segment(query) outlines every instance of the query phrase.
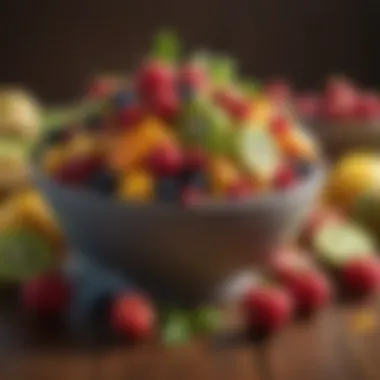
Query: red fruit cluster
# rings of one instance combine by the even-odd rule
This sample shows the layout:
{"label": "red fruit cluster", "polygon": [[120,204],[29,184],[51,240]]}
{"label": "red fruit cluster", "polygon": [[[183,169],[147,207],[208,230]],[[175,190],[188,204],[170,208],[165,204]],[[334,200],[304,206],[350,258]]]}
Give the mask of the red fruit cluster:
{"label": "red fruit cluster", "polygon": [[301,116],[310,119],[321,119],[337,121],[344,121],[351,120],[366,121],[380,118],[380,96],[374,92],[361,90],[354,84],[345,79],[340,78],[336,78],[328,81],[326,86],[323,92],[320,96],[309,94],[298,96],[295,100],[295,105],[298,112]]}

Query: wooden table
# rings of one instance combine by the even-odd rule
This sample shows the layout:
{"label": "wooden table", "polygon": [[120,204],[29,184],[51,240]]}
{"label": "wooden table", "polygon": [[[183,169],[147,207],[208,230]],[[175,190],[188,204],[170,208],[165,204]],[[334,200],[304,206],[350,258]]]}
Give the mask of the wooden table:
{"label": "wooden table", "polygon": [[286,380],[362,380],[380,380],[380,325],[377,317],[380,307],[376,301],[360,306],[342,306],[329,309],[312,321],[297,322],[272,340],[266,349],[259,350],[246,343],[237,341],[218,351],[212,350],[206,342],[193,342],[183,347],[169,348],[165,349],[155,342],[133,347],[104,340],[99,332],[91,333],[82,330],[70,333],[65,329],[49,326],[38,327],[35,323],[21,315],[14,301],[15,297],[3,297],[0,304],[0,380],[76,380],[173,379],[214,379],[251,380],[260,379],[255,363],[262,363],[261,357],[269,363],[270,375],[265,379]]}

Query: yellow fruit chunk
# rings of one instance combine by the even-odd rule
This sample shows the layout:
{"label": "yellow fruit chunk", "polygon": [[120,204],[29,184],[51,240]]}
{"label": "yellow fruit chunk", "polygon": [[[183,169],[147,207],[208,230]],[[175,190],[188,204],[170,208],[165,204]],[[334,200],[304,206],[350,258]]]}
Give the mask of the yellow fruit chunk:
{"label": "yellow fruit chunk", "polygon": [[154,188],[154,180],[152,176],[148,173],[139,169],[138,171],[133,171],[126,175],[126,176],[121,182],[119,190],[119,196],[123,199],[131,201],[145,202],[151,200],[153,196]]}
{"label": "yellow fruit chunk", "polygon": [[149,152],[158,145],[168,142],[173,142],[174,138],[167,126],[155,119],[148,119],[139,126],[132,130],[126,133],[117,140],[113,149],[110,153],[110,164],[112,168],[124,172],[126,172],[139,165]]}
{"label": "yellow fruit chunk", "polygon": [[77,157],[88,156],[99,153],[101,148],[99,141],[92,136],[84,133],[80,133],[75,136],[70,142],[66,148],[70,157]]}
{"label": "yellow fruit chunk", "polygon": [[358,197],[371,190],[380,189],[380,157],[376,156],[357,154],[353,154],[341,160],[332,171],[327,182],[325,189],[324,198],[329,203],[337,207],[341,207],[345,209],[351,207]]}
{"label": "yellow fruit chunk", "polygon": [[316,160],[317,152],[316,147],[313,142],[312,139],[300,131],[293,129],[285,133],[280,135],[277,139],[277,143],[280,149],[286,156],[293,157],[309,159]]}
{"label": "yellow fruit chunk", "polygon": [[209,165],[209,170],[211,181],[212,190],[215,195],[220,195],[224,193],[228,187],[235,183],[240,177],[240,174],[234,163],[226,158],[222,157],[217,157],[212,159]]}
{"label": "yellow fruit chunk", "polygon": [[267,125],[272,117],[274,111],[272,102],[267,98],[265,97],[259,97],[254,100],[253,104],[252,119],[253,124]]}
{"label": "yellow fruit chunk", "polygon": [[[53,218],[48,208],[39,193],[33,190],[29,190],[16,194],[8,200],[4,208],[5,212],[3,222],[7,228],[27,227],[39,232],[51,242],[55,246],[61,245],[63,239],[59,228]],[[11,218],[6,222],[7,218]]]}

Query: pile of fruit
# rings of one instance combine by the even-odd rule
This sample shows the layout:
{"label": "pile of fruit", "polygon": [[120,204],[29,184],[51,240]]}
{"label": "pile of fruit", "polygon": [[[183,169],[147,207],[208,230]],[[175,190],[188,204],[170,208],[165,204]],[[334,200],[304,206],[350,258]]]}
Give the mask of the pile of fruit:
{"label": "pile of fruit", "polygon": [[323,91],[319,94],[300,94],[294,98],[295,111],[303,118],[307,120],[328,121],[338,122],[357,121],[363,122],[376,121],[380,120],[380,96],[377,92],[370,90],[364,90],[351,81],[345,78],[336,77],[328,80]]}
{"label": "pile of fruit", "polygon": [[84,188],[94,192],[117,197],[133,202],[163,202],[196,203],[206,198],[227,199],[243,199],[258,193],[286,190],[302,181],[318,163],[319,156],[316,146],[270,89],[261,90],[239,78],[234,63],[228,58],[199,53],[186,59],[180,55],[177,40],[171,34],[163,33],[156,38],[152,53],[138,68],[123,79],[106,78],[92,84],[80,105],[65,122],[50,130],[43,140],[41,160],[43,169],[55,180],[67,186]]}

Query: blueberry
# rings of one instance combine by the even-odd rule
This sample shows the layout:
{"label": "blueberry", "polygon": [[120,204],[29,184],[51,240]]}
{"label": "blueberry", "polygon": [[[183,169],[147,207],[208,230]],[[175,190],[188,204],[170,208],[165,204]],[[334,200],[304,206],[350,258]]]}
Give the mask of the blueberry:
{"label": "blueberry", "polygon": [[313,168],[314,167],[312,162],[305,160],[304,160],[301,159],[294,162],[293,165],[295,171],[299,177],[305,177],[309,175],[312,172]]}
{"label": "blueberry", "polygon": [[113,103],[116,107],[121,109],[126,107],[135,102],[135,97],[134,93],[130,90],[124,90],[122,91],[121,91],[116,94],[115,95],[113,99]]}
{"label": "blueberry", "polygon": [[197,170],[186,170],[180,174],[180,177],[181,185],[185,187],[189,186],[193,188],[205,190],[208,188],[208,180],[207,176],[204,172]]}
{"label": "blueberry", "polygon": [[155,191],[157,200],[163,202],[174,202],[178,200],[180,195],[181,189],[180,183],[177,178],[173,177],[164,177],[159,179],[156,183],[156,187]]}
{"label": "blueberry", "polygon": [[90,179],[88,183],[88,187],[94,191],[100,194],[106,195],[110,195],[114,193],[116,187],[117,181],[117,176],[112,172],[107,170],[103,170],[94,174]]}

